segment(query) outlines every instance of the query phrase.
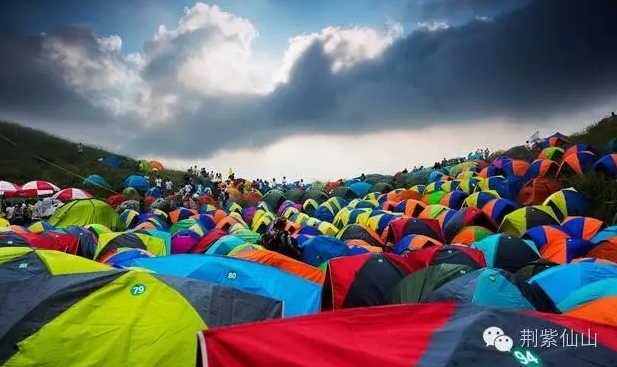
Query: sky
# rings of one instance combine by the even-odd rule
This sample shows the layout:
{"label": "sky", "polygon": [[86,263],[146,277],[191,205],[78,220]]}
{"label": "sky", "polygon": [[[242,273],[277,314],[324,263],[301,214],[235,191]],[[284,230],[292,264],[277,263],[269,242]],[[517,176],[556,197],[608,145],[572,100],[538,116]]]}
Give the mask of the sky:
{"label": "sky", "polygon": [[166,166],[183,169],[194,165],[224,172],[231,166],[239,177],[327,180],[378,172],[388,174],[448,158],[462,156],[477,148],[502,149],[521,144],[539,128],[542,135],[576,132],[617,109],[617,25],[615,0],[260,0],[227,0],[200,2],[169,0],[118,0],[96,1],[66,0],[19,0],[0,4],[0,117],[77,141],[92,144],[137,158],[161,160]]}

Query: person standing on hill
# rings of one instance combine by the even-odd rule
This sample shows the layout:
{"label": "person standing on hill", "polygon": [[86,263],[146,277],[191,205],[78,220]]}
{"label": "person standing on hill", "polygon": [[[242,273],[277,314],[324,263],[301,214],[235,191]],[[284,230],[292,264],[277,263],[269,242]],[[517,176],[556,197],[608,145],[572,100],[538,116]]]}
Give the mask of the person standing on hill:
{"label": "person standing on hill", "polygon": [[185,195],[189,195],[191,194],[193,190],[193,186],[189,183],[187,183],[184,187],[184,193]]}
{"label": "person standing on hill", "polygon": [[158,175],[155,179],[155,186],[161,190],[162,192],[162,187],[163,181],[161,177],[159,176]]}
{"label": "person standing on hill", "polygon": [[172,182],[168,177],[165,183],[165,196],[170,195],[173,193],[173,184]]}

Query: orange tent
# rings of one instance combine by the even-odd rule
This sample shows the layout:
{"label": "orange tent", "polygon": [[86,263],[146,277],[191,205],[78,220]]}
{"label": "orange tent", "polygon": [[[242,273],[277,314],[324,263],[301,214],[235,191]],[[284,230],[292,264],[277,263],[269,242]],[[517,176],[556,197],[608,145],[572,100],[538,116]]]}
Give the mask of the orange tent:
{"label": "orange tent", "polygon": [[242,193],[237,188],[230,187],[227,191],[231,199],[232,197],[236,202],[242,199]]}
{"label": "orange tent", "polygon": [[358,246],[364,248],[370,252],[375,253],[380,253],[384,250],[380,247],[370,245],[369,243],[363,240],[355,239],[351,239],[353,240],[349,240],[345,241],[348,247]]}
{"label": "orange tent", "polygon": [[597,244],[587,255],[589,257],[606,260],[610,261],[617,264],[617,237],[611,237]]}
{"label": "orange tent", "polygon": [[395,208],[398,202],[387,200],[387,201],[383,203],[383,210],[389,211],[393,211]]}
{"label": "orange tent", "polygon": [[150,161],[149,164],[151,168],[151,169],[155,169],[159,171],[163,170],[163,166],[161,162],[152,160],[154,161]]}
{"label": "orange tent", "polygon": [[566,315],[599,323],[617,326],[617,312],[614,311],[617,309],[617,296],[610,297],[605,297],[588,303],[578,307],[565,313]]}
{"label": "orange tent", "polygon": [[157,199],[155,197],[147,195],[144,199],[144,205],[146,210],[148,210],[150,209],[150,205]]}
{"label": "orange tent", "polygon": [[560,190],[562,185],[557,181],[553,179],[543,177],[539,177],[528,182],[520,191],[518,195],[517,201],[521,206],[540,205],[552,194]]}
{"label": "orange tent", "polygon": [[228,231],[230,227],[231,227],[235,224],[240,223],[238,220],[230,216],[227,216],[217,221],[215,220],[217,224],[216,224],[215,228],[223,230]]}
{"label": "orange tent", "polygon": [[323,285],[325,277],[325,272],[317,268],[272,251],[266,250],[259,251],[256,251],[234,255],[236,257],[276,267],[321,285]]}

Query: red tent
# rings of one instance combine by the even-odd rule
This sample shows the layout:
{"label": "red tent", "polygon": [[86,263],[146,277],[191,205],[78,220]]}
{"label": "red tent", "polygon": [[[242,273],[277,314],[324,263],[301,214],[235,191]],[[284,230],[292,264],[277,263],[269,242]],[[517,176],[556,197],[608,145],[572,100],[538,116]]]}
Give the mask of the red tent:
{"label": "red tent", "polygon": [[75,255],[79,248],[79,237],[66,234],[61,234],[53,232],[47,232],[39,234],[31,233],[23,233],[5,232],[0,234],[0,247],[6,247],[25,246],[42,249],[59,251]]}
{"label": "red tent", "polygon": [[116,195],[111,196],[106,199],[107,203],[111,206],[115,208],[124,202],[128,200],[127,198],[120,194],[116,194]]}
{"label": "red tent", "polygon": [[[543,362],[543,366],[566,366],[589,367],[614,365],[617,348],[617,327],[564,316],[509,309],[485,308],[471,304],[433,303],[429,304],[386,306],[334,311],[300,317],[272,320],[235,326],[209,329],[198,333],[199,349],[198,366],[221,367],[274,367],[282,366],[305,367],[412,367],[427,366],[434,367],[457,366],[490,367],[499,366],[508,367],[523,366],[526,361],[528,366],[540,366],[529,362],[529,355]],[[579,340],[583,334],[589,347],[582,347],[584,352],[573,353],[571,348],[561,348],[562,343],[552,348],[520,347],[523,330],[557,330]],[[485,332],[491,327],[499,329],[502,338],[499,344]],[[588,330],[593,338],[587,337]]]}
{"label": "red tent", "polygon": [[204,236],[201,239],[195,246],[188,251],[191,253],[204,253],[219,239],[228,234],[227,231],[222,230],[217,228],[210,231]]}

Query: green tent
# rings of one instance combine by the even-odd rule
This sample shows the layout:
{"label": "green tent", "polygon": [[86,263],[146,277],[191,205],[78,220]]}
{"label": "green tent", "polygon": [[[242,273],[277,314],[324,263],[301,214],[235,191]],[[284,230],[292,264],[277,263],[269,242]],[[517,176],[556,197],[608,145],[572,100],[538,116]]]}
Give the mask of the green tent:
{"label": "green tent", "polygon": [[285,195],[286,200],[289,200],[299,204],[303,204],[302,203],[301,199],[304,194],[304,190],[303,190],[299,188],[295,188],[285,192],[284,197]]}
{"label": "green tent", "polygon": [[82,227],[91,224],[101,224],[113,230],[122,230],[124,227],[120,220],[119,214],[109,205],[104,201],[96,199],[88,199],[84,200],[75,200],[64,205],[57,210],[47,222],[58,228],[64,228],[73,225]]}
{"label": "green tent", "polygon": [[330,193],[331,197],[340,197],[346,200],[352,200],[358,198],[358,197],[349,187],[343,186],[339,186],[335,188]]}
{"label": "green tent", "polygon": [[406,277],[397,284],[389,293],[386,297],[386,303],[391,304],[420,303],[429,293],[453,279],[472,271],[477,270],[465,265],[444,263],[427,267],[417,271]]}
{"label": "green tent", "polygon": [[135,188],[131,187],[127,187],[122,191],[122,195],[126,198],[130,200],[138,200],[142,197],[141,196],[137,190]]}
{"label": "green tent", "polygon": [[276,189],[272,189],[266,193],[262,200],[266,203],[271,211],[276,212],[282,203],[286,200],[285,195],[281,190]]}
{"label": "green tent", "polygon": [[371,189],[372,192],[387,193],[393,190],[394,190],[393,186],[387,182],[385,182],[381,181],[373,185],[373,187]]}
{"label": "green tent", "polygon": [[260,234],[250,230],[244,229],[233,233],[233,235],[242,239],[246,242],[252,244],[258,244],[261,238]]}
{"label": "green tent", "polygon": [[302,198],[302,203],[306,202],[306,200],[311,199],[315,201],[319,204],[323,203],[324,202],[330,198],[329,196],[323,189],[319,188],[310,188],[309,190],[305,192]]}

